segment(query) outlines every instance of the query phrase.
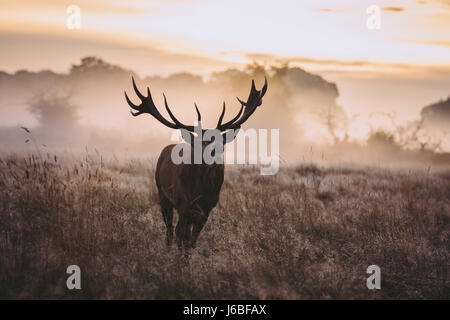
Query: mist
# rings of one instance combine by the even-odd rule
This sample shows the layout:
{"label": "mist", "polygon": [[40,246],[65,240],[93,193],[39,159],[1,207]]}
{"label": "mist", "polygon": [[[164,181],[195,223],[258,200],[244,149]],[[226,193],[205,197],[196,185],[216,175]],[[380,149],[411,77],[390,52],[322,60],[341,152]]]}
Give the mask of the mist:
{"label": "mist", "polygon": [[226,103],[225,121],[235,116],[241,107],[235,96],[245,100],[249,93],[252,78],[259,88],[266,77],[270,85],[263,103],[242,128],[280,129],[280,161],[285,164],[309,161],[357,162],[412,161],[439,163],[447,163],[449,146],[445,130],[449,122],[449,117],[440,117],[439,113],[448,114],[448,102],[426,107],[409,124],[397,124],[394,114],[373,114],[369,121],[362,124],[358,116],[349,117],[337,102],[339,97],[338,85],[302,69],[284,64],[267,66],[256,63],[250,64],[244,70],[230,69],[213,73],[207,78],[189,73],[177,73],[166,77],[156,76],[139,77],[135,72],[95,57],[87,57],[72,66],[67,74],[49,71],[33,72],[22,70],[14,74],[0,73],[0,143],[2,151],[77,152],[93,149],[118,155],[141,155],[156,157],[165,145],[173,143],[173,132],[148,115],[132,117],[124,97],[124,90],[137,105],[139,101],[131,85],[131,77],[135,77],[138,87],[143,92],[149,87],[156,105],[164,116],[169,118],[164,109],[163,92],[167,97],[169,106],[179,120],[192,125],[196,117],[194,101],[202,113],[203,128],[214,128],[222,110],[222,102]]}

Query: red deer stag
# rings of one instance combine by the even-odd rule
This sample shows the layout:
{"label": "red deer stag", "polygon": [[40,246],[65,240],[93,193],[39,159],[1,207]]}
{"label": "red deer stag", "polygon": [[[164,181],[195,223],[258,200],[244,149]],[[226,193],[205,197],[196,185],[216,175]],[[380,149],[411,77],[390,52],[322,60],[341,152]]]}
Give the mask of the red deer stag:
{"label": "red deer stag", "polygon": [[[171,154],[175,144],[165,146],[160,155],[157,164],[155,178],[159,194],[161,210],[166,227],[166,239],[169,250],[173,239],[173,207],[177,210],[179,219],[175,230],[178,247],[188,249],[194,247],[197,239],[208,218],[210,212],[217,204],[224,177],[224,163],[207,164],[203,162],[199,164],[189,163],[176,164],[172,161]],[[220,131],[224,141],[220,141],[222,153],[224,144],[233,140],[241,126],[254,112],[262,103],[262,99],[267,89],[267,79],[261,90],[257,90],[253,80],[250,93],[246,102],[237,98],[241,105],[239,113],[231,120],[222,124],[225,111],[225,101],[223,105],[223,109],[218,121],[216,129]],[[135,91],[141,102],[140,106],[132,103],[125,92],[126,101],[136,112],[130,110],[133,117],[147,112],[164,125],[173,129],[181,129],[183,139],[189,143],[193,149],[195,136],[191,133],[200,133],[194,130],[194,126],[190,126],[180,123],[169,108],[164,94],[164,101],[166,110],[173,122],[169,121],[161,115],[153,102],[149,88],[147,86],[147,97],[139,91],[133,77],[132,82]],[[216,141],[209,139],[213,141],[202,142],[202,149]],[[201,115],[195,104],[199,123],[201,120]],[[204,134],[209,130],[201,130],[200,134]]]}

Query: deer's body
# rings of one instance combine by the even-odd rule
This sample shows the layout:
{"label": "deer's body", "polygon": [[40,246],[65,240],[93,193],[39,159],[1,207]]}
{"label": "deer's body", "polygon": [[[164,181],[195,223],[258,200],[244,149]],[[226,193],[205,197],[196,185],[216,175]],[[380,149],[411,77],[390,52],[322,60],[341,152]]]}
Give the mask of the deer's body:
{"label": "deer's body", "polygon": [[175,164],[170,160],[172,150],[175,145],[169,145],[163,149],[157,163],[155,178],[159,194],[161,209],[165,224],[167,228],[166,235],[167,245],[170,246],[173,238],[173,209],[175,208],[178,213],[178,221],[176,229],[176,233],[178,246],[186,246],[193,247],[203,227],[206,222],[210,212],[217,204],[224,177],[224,164]]}
{"label": "deer's body", "polygon": [[[220,191],[224,180],[224,165],[217,163],[207,164],[202,160],[200,164],[188,163],[175,164],[170,156],[175,145],[169,145],[163,149],[158,160],[155,177],[159,195],[162,214],[167,228],[166,232],[167,244],[169,249],[173,240],[173,208],[178,211],[178,221],[175,232],[178,246],[182,248],[189,248],[193,247],[202,229],[206,222],[210,212],[218,203]],[[250,93],[246,103],[238,98],[242,108],[235,117],[226,123],[222,123],[225,112],[225,102],[216,128],[214,133],[219,133],[212,139],[202,142],[202,152],[208,146],[213,147],[215,153],[217,147],[222,153],[224,144],[234,139],[240,127],[254,112],[262,103],[262,99],[267,89],[267,79],[261,90],[257,90],[253,80]],[[140,106],[133,104],[125,92],[125,97],[128,103],[136,112],[130,111],[134,117],[144,113],[150,114],[165,126],[174,129],[180,129],[184,140],[190,143],[191,149],[191,160],[194,160],[193,146],[195,139],[193,133],[203,138],[208,130],[195,130],[193,126],[189,126],[182,123],[175,117],[168,106],[165,95],[164,100],[166,110],[173,122],[169,121],[161,115],[153,102],[149,88],[147,88],[147,97],[138,90],[133,77],[132,81],[134,89],[141,102]],[[195,104],[199,124],[201,121],[201,114]]]}

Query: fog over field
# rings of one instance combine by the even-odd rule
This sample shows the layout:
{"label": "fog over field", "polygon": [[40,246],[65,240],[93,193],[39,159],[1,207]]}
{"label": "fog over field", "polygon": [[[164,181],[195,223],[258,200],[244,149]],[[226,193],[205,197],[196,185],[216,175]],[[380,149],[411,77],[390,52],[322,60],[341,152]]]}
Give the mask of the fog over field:
{"label": "fog over field", "polygon": [[449,122],[450,100],[437,102],[424,107],[423,111],[415,116],[415,120],[403,123],[397,119],[395,113],[372,113],[369,119],[363,120],[356,115],[349,116],[337,101],[339,97],[339,85],[297,67],[291,67],[287,64],[266,66],[254,63],[243,69],[231,69],[213,73],[206,79],[194,74],[180,73],[165,77],[151,76],[140,78],[135,72],[94,57],[87,57],[72,66],[69,73],[61,74],[50,71],[30,72],[23,70],[12,74],[0,73],[1,151],[23,152],[50,151],[78,152],[86,149],[97,150],[118,156],[138,154],[156,157],[163,146],[173,142],[172,138],[173,132],[149,116],[134,117],[130,116],[123,92],[127,91],[132,100],[138,103],[138,99],[131,85],[131,76],[135,77],[139,88],[144,92],[149,85],[157,107],[167,118],[161,94],[166,93],[169,104],[176,116],[185,123],[192,123],[196,118],[194,102],[198,105],[203,117],[203,127],[214,128],[220,114],[223,100],[227,106],[225,119],[230,119],[237,114],[240,106],[235,97],[246,98],[250,89],[251,80],[255,79],[258,88],[267,76],[269,88],[263,105],[248,122],[244,128],[280,129],[279,157],[282,163],[295,163],[303,161],[340,162],[356,162],[382,164],[408,161],[429,164],[448,164],[449,139],[447,133]]}

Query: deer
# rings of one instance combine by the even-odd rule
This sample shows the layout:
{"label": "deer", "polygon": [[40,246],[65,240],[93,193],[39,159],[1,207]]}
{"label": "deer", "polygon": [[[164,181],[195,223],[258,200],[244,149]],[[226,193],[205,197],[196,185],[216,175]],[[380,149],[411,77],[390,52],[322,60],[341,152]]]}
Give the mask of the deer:
{"label": "deer", "polygon": [[[199,164],[191,162],[175,164],[172,160],[171,155],[176,144],[172,144],[163,148],[157,161],[155,179],[159,197],[159,202],[166,229],[166,244],[169,251],[173,241],[173,209],[175,208],[178,214],[178,220],[175,231],[177,245],[180,250],[189,250],[195,247],[198,238],[207,220],[212,209],[217,205],[224,178],[224,162],[208,164],[203,161]],[[219,130],[223,141],[207,140],[202,142],[201,146],[202,150],[212,143],[219,143],[223,154],[225,144],[233,140],[241,127],[250,117],[262,103],[262,99],[267,90],[267,80],[265,77],[263,86],[260,90],[256,89],[254,80],[252,80],[250,92],[247,101],[237,98],[241,106],[237,115],[227,122],[222,123],[226,111],[225,101],[215,130]],[[131,115],[135,117],[145,113],[150,115],[165,126],[174,129],[181,130],[183,140],[192,148],[198,135],[205,135],[209,129],[199,131],[193,126],[183,124],[175,117],[169,107],[165,94],[163,93],[165,108],[172,121],[168,120],[161,115],[153,101],[149,87],[147,87],[147,96],[143,95],[137,87],[133,76],[132,83],[135,92],[141,102],[138,106],[132,102],[125,91],[125,98],[130,108]],[[199,125],[201,121],[201,113],[194,102]]]}

